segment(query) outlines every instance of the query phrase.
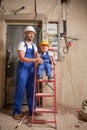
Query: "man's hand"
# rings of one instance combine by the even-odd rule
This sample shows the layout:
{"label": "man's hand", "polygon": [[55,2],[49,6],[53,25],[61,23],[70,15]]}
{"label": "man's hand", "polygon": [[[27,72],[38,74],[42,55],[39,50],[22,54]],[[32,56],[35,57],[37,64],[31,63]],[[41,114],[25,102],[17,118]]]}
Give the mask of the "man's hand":
{"label": "man's hand", "polygon": [[44,60],[43,62],[43,59],[38,57],[37,59],[36,57],[36,62],[40,64],[43,64]]}

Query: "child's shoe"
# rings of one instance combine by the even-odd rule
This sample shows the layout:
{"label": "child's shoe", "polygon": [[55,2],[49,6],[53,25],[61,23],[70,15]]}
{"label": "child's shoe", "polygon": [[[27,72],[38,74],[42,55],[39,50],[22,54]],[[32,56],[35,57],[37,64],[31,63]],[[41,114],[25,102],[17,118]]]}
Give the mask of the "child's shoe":
{"label": "child's shoe", "polygon": [[42,75],[38,75],[38,80],[42,80]]}
{"label": "child's shoe", "polygon": [[53,78],[53,76],[49,75],[48,78],[48,80],[52,80]]}

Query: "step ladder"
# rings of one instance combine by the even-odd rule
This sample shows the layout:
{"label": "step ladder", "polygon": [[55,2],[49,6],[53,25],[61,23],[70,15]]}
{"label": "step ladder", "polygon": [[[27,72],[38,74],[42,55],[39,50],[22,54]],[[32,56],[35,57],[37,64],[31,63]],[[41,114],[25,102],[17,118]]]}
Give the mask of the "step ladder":
{"label": "step ladder", "polygon": [[[55,65],[53,69],[53,74],[54,78],[50,80],[46,79],[40,80],[38,80],[36,75],[37,75],[35,70],[35,77],[34,88],[33,103],[32,113],[31,122],[31,127],[33,123],[34,124],[42,124],[49,123],[53,124],[52,123],[54,124],[54,128],[57,129],[56,116],[57,111],[56,100],[56,78],[55,69]],[[49,103],[49,98],[52,98],[52,106],[45,105],[44,107],[44,102],[41,106],[41,99],[44,100],[44,97],[46,101],[47,99]],[[45,114],[46,116],[48,115],[47,119],[41,119],[43,118],[43,116],[42,114],[40,117],[40,119],[37,119],[35,118],[35,114],[33,113]],[[34,111],[34,101],[37,100],[38,100],[38,106]],[[49,90],[50,88],[50,91],[45,93],[43,90],[44,89],[47,88]],[[41,83],[41,88],[40,86]],[[39,116],[37,117],[39,118]],[[45,115],[44,117],[45,118]]]}

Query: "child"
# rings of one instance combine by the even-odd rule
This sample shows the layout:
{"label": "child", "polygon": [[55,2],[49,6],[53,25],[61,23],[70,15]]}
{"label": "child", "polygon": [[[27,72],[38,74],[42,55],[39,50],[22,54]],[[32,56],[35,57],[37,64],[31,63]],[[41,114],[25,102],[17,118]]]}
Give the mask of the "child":
{"label": "child", "polygon": [[46,76],[48,76],[48,80],[51,80],[53,78],[52,75],[52,60],[54,65],[55,65],[55,61],[53,56],[50,55],[49,48],[49,43],[45,41],[42,41],[40,45],[40,49],[41,51],[39,55],[39,57],[43,59],[43,63],[42,64],[38,64],[38,71],[37,69],[38,79],[41,80],[42,80],[42,74],[45,69]]}

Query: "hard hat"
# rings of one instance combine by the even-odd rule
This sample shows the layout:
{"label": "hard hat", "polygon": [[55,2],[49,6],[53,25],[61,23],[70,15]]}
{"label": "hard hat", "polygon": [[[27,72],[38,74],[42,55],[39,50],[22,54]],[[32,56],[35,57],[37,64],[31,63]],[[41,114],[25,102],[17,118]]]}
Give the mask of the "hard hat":
{"label": "hard hat", "polygon": [[27,26],[24,30],[24,32],[31,31],[35,33],[36,33],[35,28],[34,30],[33,26]]}
{"label": "hard hat", "polygon": [[42,41],[40,44],[40,46],[45,46],[45,45],[49,47],[49,43],[46,41]]}

